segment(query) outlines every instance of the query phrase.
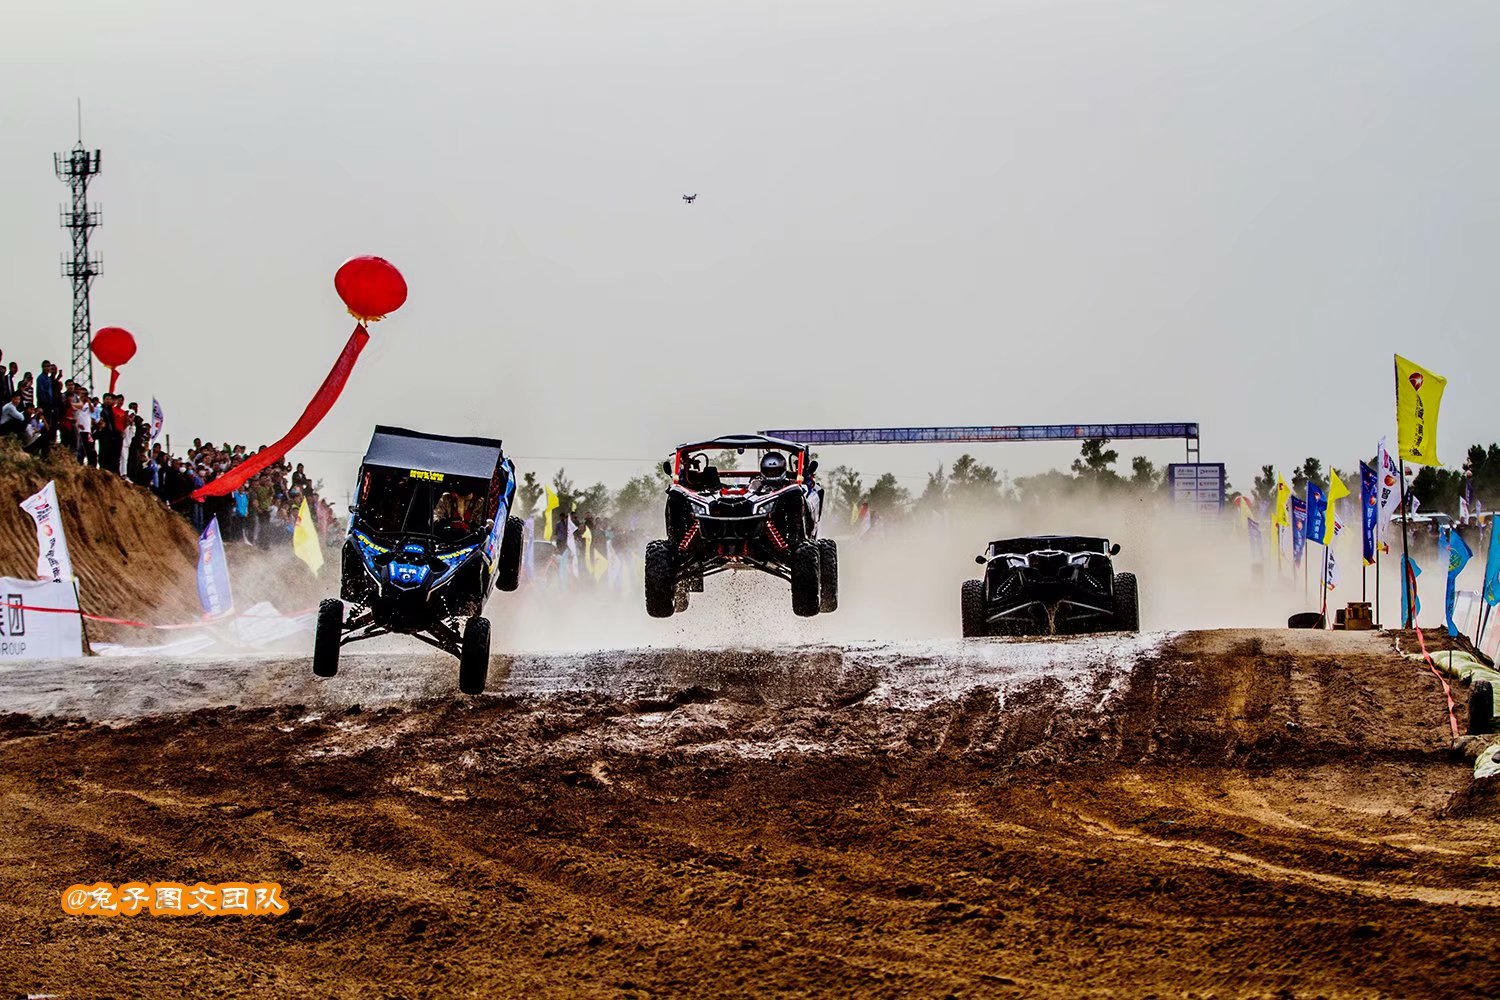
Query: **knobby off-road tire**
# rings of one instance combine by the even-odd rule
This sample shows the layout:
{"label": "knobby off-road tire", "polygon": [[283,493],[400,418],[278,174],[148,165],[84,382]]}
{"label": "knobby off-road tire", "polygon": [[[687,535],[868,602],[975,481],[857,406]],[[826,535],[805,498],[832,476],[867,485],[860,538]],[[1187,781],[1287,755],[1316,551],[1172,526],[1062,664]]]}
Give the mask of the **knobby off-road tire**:
{"label": "knobby off-road tire", "polygon": [[462,637],[459,672],[459,690],[466,695],[477,695],[483,692],[487,678],[490,650],[491,625],[487,617],[473,616],[468,619]]}
{"label": "knobby off-road tire", "polygon": [[1114,575],[1114,602],[1116,626],[1119,630],[1129,632],[1139,632],[1140,628],[1138,589],[1137,579],[1135,573],[1124,572]]}
{"label": "knobby off-road tire", "polygon": [[338,667],[344,610],[342,600],[330,598],[321,601],[317,612],[313,658],[313,671],[316,676],[331,677],[336,675]]}
{"label": "knobby off-road tire", "polygon": [[819,539],[815,543],[819,551],[820,567],[820,598],[819,609],[821,613],[830,613],[836,611],[838,607],[839,572],[837,546],[833,539]]}
{"label": "knobby off-road tire", "polygon": [[523,552],[523,522],[517,517],[507,517],[503,531],[497,568],[496,585],[499,590],[506,592],[512,592],[518,589]]}
{"label": "knobby off-road tire", "polygon": [[967,580],[962,583],[961,599],[962,636],[966,638],[983,637],[989,634],[986,618],[986,606],[983,580]]}
{"label": "knobby off-road tire", "polygon": [[792,607],[795,615],[802,617],[811,617],[818,614],[820,605],[820,552],[818,546],[810,542],[803,542],[793,549],[791,570]]}
{"label": "knobby off-road tire", "polygon": [[648,543],[645,553],[644,584],[646,610],[651,617],[668,618],[674,613],[676,584],[671,543],[664,540],[654,540]]}

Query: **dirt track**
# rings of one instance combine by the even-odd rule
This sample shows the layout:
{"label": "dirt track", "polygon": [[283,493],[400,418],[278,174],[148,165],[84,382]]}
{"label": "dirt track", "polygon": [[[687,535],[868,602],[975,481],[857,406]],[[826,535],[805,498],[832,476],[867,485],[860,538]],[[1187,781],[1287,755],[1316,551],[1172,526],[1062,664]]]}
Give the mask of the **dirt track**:
{"label": "dirt track", "polygon": [[[100,995],[579,996],[1500,996],[1500,833],[1492,805],[1448,808],[1471,778],[1451,754],[1435,682],[1392,655],[1381,636],[1240,631],[1171,636],[1119,663],[1096,643],[978,644],[997,675],[957,684],[940,650],[924,665],[827,657],[796,686],[782,682],[799,654],[686,654],[611,663],[608,676],[636,678],[543,694],[511,680],[543,666],[497,670],[501,697],[450,699],[448,673],[424,683],[428,700],[402,708],[211,708],[114,724],[9,716],[0,735],[0,978],[15,994]],[[278,880],[295,910],[285,918],[91,920],[62,915],[57,896],[71,882]]]}

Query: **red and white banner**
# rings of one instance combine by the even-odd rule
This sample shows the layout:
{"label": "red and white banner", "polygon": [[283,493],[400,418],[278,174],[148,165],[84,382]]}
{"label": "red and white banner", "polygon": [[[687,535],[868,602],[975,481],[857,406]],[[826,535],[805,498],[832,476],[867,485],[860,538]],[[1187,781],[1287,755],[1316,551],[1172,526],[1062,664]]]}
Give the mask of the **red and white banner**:
{"label": "red and white banner", "polygon": [[37,561],[37,579],[53,582],[69,582],[73,581],[73,572],[69,556],[57,499],[54,482],[49,481],[41,490],[21,503],[20,507],[31,516],[35,523],[39,550]]}
{"label": "red and white banner", "polygon": [[82,655],[82,627],[76,590],[72,581],[58,582],[0,578],[0,659],[44,659],[75,658]]}

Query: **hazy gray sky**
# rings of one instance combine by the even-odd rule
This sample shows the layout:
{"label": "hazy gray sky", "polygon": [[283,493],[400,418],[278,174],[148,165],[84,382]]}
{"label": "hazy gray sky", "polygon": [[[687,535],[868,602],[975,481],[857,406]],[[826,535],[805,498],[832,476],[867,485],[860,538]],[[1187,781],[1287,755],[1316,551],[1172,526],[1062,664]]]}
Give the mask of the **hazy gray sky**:
{"label": "hazy gray sky", "polygon": [[[1392,350],[1450,376],[1439,446],[1451,463],[1471,439],[1494,440],[1500,249],[1500,4],[1485,2],[834,2],[259,3],[7,1],[0,41],[0,279],[8,314],[0,345],[27,368],[66,356],[71,315],[51,154],[74,143],[74,97],[83,97],[85,142],[104,151],[94,323],[132,328],[142,348],[120,383],[133,398],[161,397],[173,435],[262,443],[282,434],[323,376],[351,327],[332,289],[332,273],[346,256],[378,252],[404,269],[412,297],[376,334],[339,406],[300,454],[339,496],[375,421],[502,436],[523,467],[621,481],[685,437],[773,426],[1199,420],[1206,460],[1225,459],[1240,486],[1263,460],[1289,465],[1309,453],[1349,466],[1392,426]],[[914,477],[960,450],[907,448],[828,450],[824,458]],[[1075,447],[992,444],[977,453],[1016,474],[1067,463]],[[1181,445],[1120,443],[1121,452],[1174,461]]]}

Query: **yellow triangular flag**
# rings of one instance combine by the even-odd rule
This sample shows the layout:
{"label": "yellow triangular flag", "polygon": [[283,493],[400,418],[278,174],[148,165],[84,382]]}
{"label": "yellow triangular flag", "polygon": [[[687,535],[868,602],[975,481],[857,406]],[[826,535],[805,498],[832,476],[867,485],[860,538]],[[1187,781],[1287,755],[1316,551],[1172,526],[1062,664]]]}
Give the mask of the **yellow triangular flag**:
{"label": "yellow triangular flag", "polygon": [[552,541],[554,536],[553,517],[553,511],[559,507],[559,500],[557,495],[550,486],[544,486],[546,500],[544,506],[544,525],[543,540]]}
{"label": "yellow triangular flag", "polygon": [[1335,534],[1336,521],[1335,510],[1335,502],[1341,498],[1350,495],[1350,491],[1341,480],[1330,464],[1329,470],[1330,480],[1328,493],[1326,502],[1327,506],[1324,537],[1320,540],[1325,546],[1331,544]]}
{"label": "yellow triangular flag", "polygon": [[293,535],[293,553],[306,564],[316,576],[324,564],[322,545],[307,503],[304,497],[298,510]]}
{"label": "yellow triangular flag", "polygon": [[1272,524],[1285,527],[1289,525],[1288,509],[1291,490],[1279,473],[1277,473],[1277,485],[1271,519]]}

